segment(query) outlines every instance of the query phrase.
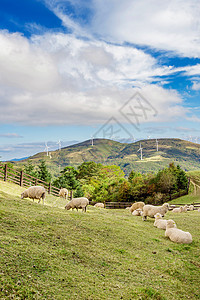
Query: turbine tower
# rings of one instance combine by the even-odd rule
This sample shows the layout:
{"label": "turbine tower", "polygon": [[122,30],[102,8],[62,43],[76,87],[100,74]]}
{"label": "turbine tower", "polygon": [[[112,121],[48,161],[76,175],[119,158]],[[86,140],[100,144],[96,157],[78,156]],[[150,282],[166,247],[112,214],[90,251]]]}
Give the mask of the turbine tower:
{"label": "turbine tower", "polygon": [[158,153],[158,140],[156,138],[156,147]]}
{"label": "turbine tower", "polygon": [[94,140],[92,135],[91,138],[91,142],[92,148],[94,144]]}
{"label": "turbine tower", "polygon": [[61,141],[59,139],[58,143],[57,141],[58,147],[59,152],[61,149]]}
{"label": "turbine tower", "polygon": [[141,160],[143,160],[142,151],[143,147],[142,149],[141,144],[140,142],[140,147],[137,152],[140,151],[141,153]]}
{"label": "turbine tower", "polygon": [[45,142],[45,146],[44,151],[46,151],[48,157],[49,153],[49,146],[47,146],[47,142]]}

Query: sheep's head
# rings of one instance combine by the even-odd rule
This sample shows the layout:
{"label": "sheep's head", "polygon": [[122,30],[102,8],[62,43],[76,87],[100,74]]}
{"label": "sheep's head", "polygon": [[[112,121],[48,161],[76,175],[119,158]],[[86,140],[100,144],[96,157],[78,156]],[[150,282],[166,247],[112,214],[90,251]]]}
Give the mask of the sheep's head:
{"label": "sheep's head", "polygon": [[166,228],[175,228],[176,226],[175,222],[172,220],[168,220],[167,223]]}
{"label": "sheep's head", "polygon": [[168,208],[169,208],[169,204],[167,203],[165,203],[161,206]]}
{"label": "sheep's head", "polygon": [[163,216],[159,213],[156,213],[154,216],[155,219],[161,219],[162,217]]}
{"label": "sheep's head", "polygon": [[21,199],[22,199],[26,196],[24,196],[24,191],[21,195]]}
{"label": "sheep's head", "polygon": [[65,207],[65,209],[69,210],[71,207],[68,202]]}

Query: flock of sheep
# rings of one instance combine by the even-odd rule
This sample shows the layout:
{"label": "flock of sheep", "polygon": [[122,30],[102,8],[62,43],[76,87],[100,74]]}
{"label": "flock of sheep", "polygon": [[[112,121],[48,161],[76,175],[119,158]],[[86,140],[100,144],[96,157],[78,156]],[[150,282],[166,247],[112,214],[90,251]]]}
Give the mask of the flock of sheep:
{"label": "flock of sheep", "polygon": [[[137,216],[141,216],[144,221],[149,217],[151,218],[155,218],[154,226],[161,229],[165,229],[165,236],[170,238],[169,239],[174,242],[188,244],[192,242],[192,235],[188,232],[183,231],[180,229],[178,229],[174,221],[170,220],[163,219],[164,215],[166,214],[169,209],[169,204],[165,203],[161,206],[155,206],[147,204],[143,202],[137,202],[132,205],[133,206],[126,208],[129,209],[132,215]],[[44,205],[45,196],[46,192],[44,187],[40,186],[32,186],[25,190],[21,195],[21,199],[26,198],[34,199],[38,199],[40,204],[41,199],[43,199],[43,203]],[[83,196],[79,198],[74,198],[66,204],[65,209],[69,210],[70,209],[82,209],[83,212],[86,212],[87,205],[89,204],[89,200]],[[186,205],[175,208],[171,211],[175,213],[180,213],[185,212],[188,210],[195,210],[193,205],[188,206]],[[67,200],[68,194],[68,189],[62,188],[59,193],[59,196]],[[102,208],[104,207],[104,203],[96,203],[94,206]]]}
{"label": "flock of sheep", "polygon": [[[129,208],[132,215],[137,216],[142,216],[143,220],[147,220],[147,217],[155,218],[154,226],[161,229],[165,230],[165,236],[169,238],[172,241],[176,243],[189,244],[192,242],[192,235],[189,233],[177,228],[176,224],[173,220],[169,220],[163,219],[164,215],[166,214],[169,209],[169,204],[165,203],[161,206],[145,205],[145,203],[143,202],[136,202]],[[194,206],[192,205],[189,206],[189,208],[186,204],[184,207],[182,206],[178,208],[174,208],[171,212],[178,213],[185,212],[188,210],[194,210]]]}

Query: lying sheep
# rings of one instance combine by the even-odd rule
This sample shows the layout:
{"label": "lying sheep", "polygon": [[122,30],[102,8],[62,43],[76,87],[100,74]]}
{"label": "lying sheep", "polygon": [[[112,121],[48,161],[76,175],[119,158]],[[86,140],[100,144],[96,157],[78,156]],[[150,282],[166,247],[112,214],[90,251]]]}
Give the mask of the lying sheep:
{"label": "lying sheep", "polygon": [[45,195],[46,191],[45,188],[41,186],[33,186],[31,187],[30,187],[24,191],[21,195],[21,199],[26,198],[28,198],[33,199],[33,203],[34,202],[34,198],[35,199],[39,199],[38,203],[40,203],[42,197],[43,201],[43,206],[44,204]]}
{"label": "lying sheep", "polygon": [[96,203],[94,206],[94,207],[103,208],[105,207],[104,204],[105,203]]}
{"label": "lying sheep", "polygon": [[132,213],[133,216],[141,216],[142,215],[142,211],[139,207],[139,209],[134,210]]}
{"label": "lying sheep", "polygon": [[137,209],[141,209],[142,210],[145,204],[144,202],[137,202],[133,203],[130,209],[131,214],[133,211]]}
{"label": "lying sheep", "polygon": [[[154,217],[155,217],[155,219],[154,226],[160,229],[164,229],[164,230],[166,229],[167,221],[167,220],[162,219],[162,215],[160,213],[156,213]],[[175,226],[176,228],[176,225]]]}
{"label": "lying sheep", "polygon": [[192,205],[191,204],[188,208],[189,212],[190,211],[194,210],[194,206]]}
{"label": "lying sheep", "polygon": [[188,206],[186,204],[183,208],[183,212],[187,212],[188,208]]}
{"label": "lying sheep", "polygon": [[166,214],[169,208],[169,204],[167,203],[165,203],[161,206],[145,205],[143,208],[143,212],[142,217],[143,215],[143,220],[144,222],[147,218],[147,216],[153,218],[154,218],[154,217],[156,213],[160,213],[163,217]]}
{"label": "lying sheep", "polygon": [[168,220],[167,222],[165,234],[166,237],[169,237],[170,240],[176,243],[188,244],[192,242],[192,235],[188,232],[183,231],[175,227],[175,222],[172,220]]}
{"label": "lying sheep", "polygon": [[198,208],[198,212],[200,212],[200,208]]}
{"label": "lying sheep", "polygon": [[81,198],[74,198],[66,204],[65,209],[69,210],[70,209],[72,208],[72,211],[75,207],[77,210],[77,212],[79,208],[82,208],[82,211],[85,212],[86,212],[86,208],[89,203],[89,200],[88,199],[84,197],[79,197]]}
{"label": "lying sheep", "polygon": [[179,213],[183,212],[183,206],[179,206],[181,207],[175,208],[171,211],[175,213]]}
{"label": "lying sheep", "polygon": [[59,197],[64,198],[66,200],[68,196],[68,190],[65,188],[61,188],[59,192]]}

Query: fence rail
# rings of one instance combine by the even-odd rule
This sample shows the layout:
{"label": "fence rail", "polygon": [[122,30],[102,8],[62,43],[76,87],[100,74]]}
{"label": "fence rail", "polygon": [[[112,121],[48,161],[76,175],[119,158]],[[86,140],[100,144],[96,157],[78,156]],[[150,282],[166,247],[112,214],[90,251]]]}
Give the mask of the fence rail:
{"label": "fence rail", "polygon": [[23,187],[27,187],[27,188],[31,186],[40,185],[44,187],[50,195],[51,194],[57,196],[59,195],[59,191],[60,189],[56,187],[51,185],[51,184],[25,173],[23,172],[25,171],[20,171],[10,168],[9,168],[7,164],[0,164],[0,178],[1,180],[14,183]]}

